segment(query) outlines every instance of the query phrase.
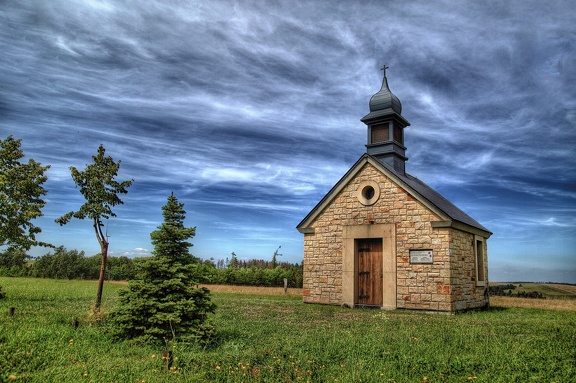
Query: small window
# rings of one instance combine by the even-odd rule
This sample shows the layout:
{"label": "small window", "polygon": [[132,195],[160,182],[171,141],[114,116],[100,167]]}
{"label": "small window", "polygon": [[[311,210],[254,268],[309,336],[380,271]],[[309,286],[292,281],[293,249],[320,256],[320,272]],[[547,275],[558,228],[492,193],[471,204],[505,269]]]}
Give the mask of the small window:
{"label": "small window", "polygon": [[479,237],[475,237],[475,255],[476,277],[476,286],[485,286],[485,261],[484,242],[483,238]]}
{"label": "small window", "polygon": [[357,197],[360,203],[366,206],[373,205],[378,200],[380,195],[380,191],[379,187],[377,183],[373,181],[366,181],[361,184],[357,190]]}

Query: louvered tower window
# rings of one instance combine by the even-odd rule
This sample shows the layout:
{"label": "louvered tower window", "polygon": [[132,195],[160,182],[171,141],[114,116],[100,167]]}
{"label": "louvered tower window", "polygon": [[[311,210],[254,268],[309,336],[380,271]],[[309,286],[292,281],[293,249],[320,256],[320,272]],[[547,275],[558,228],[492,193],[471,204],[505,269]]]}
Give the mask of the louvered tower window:
{"label": "louvered tower window", "polygon": [[371,143],[375,143],[389,141],[389,125],[387,124],[380,124],[376,125],[371,126]]}

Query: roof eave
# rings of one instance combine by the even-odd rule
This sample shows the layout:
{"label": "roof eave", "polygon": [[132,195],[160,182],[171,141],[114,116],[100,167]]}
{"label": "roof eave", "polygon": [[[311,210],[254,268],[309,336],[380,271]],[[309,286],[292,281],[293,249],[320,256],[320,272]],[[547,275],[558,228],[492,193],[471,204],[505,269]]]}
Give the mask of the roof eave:
{"label": "roof eave", "polygon": [[395,112],[392,108],[389,108],[384,110],[378,110],[370,113],[362,118],[361,117],[361,121],[366,124],[369,124],[375,121],[380,120],[386,118],[391,118],[396,119],[406,126],[410,126],[410,122],[401,115]]}
{"label": "roof eave", "polygon": [[443,221],[432,221],[430,225],[434,228],[453,228],[465,232],[481,236],[487,239],[494,233],[484,230],[478,228],[456,220],[445,220]]}
{"label": "roof eave", "polygon": [[300,233],[305,234],[314,234],[315,232],[315,228],[311,227],[299,227],[298,225],[297,229]]}

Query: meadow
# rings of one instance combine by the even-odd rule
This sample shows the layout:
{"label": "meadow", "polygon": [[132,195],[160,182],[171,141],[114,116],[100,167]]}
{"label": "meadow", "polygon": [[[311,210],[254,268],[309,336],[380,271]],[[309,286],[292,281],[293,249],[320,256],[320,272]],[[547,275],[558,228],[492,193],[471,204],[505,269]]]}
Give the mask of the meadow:
{"label": "meadow", "polygon": [[[304,304],[298,294],[262,294],[261,290],[238,289],[234,292],[214,286],[213,298],[218,307],[213,319],[219,334],[210,345],[173,343],[168,340],[164,345],[137,344],[129,341],[116,341],[107,333],[107,322],[89,315],[96,291],[96,282],[17,278],[0,278],[0,284],[8,298],[0,300],[0,382],[354,382],[576,382],[576,313],[573,306],[538,308],[511,307],[512,300],[499,297],[490,310],[453,315],[429,314],[419,312],[368,310]],[[107,283],[104,289],[103,316],[116,305],[118,291],[124,285]],[[164,348],[172,352],[171,366],[162,357]],[[71,325],[77,319],[78,327]]]}

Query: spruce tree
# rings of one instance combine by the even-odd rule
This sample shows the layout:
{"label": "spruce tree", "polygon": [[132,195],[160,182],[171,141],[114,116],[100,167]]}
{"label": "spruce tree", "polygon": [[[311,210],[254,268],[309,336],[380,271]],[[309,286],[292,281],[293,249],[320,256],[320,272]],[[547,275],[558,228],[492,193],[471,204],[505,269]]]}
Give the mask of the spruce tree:
{"label": "spruce tree", "polygon": [[215,312],[215,305],[211,301],[209,289],[198,287],[202,270],[198,259],[189,253],[189,247],[193,245],[187,241],[195,235],[195,227],[186,228],[184,222],[186,212],[173,194],[168,198],[167,204],[162,207],[164,222],[150,235],[154,247],[153,256],[141,260],[137,265],[138,269],[137,278],[130,281],[128,289],[120,292],[119,308],[110,315],[118,336],[126,338],[135,338],[147,341],[153,340],[180,341],[206,340],[215,330],[207,321],[208,315]]}

